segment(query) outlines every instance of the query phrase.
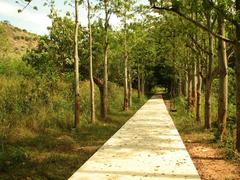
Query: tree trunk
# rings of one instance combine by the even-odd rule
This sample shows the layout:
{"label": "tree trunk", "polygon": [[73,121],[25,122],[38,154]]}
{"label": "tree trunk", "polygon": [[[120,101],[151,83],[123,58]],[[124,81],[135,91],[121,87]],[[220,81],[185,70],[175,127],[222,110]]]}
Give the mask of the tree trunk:
{"label": "tree trunk", "polygon": [[188,79],[187,77],[188,81],[188,94],[187,92],[188,96],[187,100],[188,98],[188,109],[191,113],[193,111],[192,102],[191,97],[192,99],[192,81],[191,72],[192,71],[188,70]]}
{"label": "tree trunk", "polygon": [[130,68],[129,69],[129,74],[128,72],[129,78],[129,107],[132,107],[132,78]]}
{"label": "tree trunk", "polygon": [[193,66],[192,79],[192,93],[191,97],[192,95],[191,99],[192,103],[191,101],[192,107],[193,111],[194,110],[196,106],[196,92],[197,94],[196,87],[196,64],[194,61],[192,68]]}
{"label": "tree trunk", "polygon": [[200,74],[201,69],[200,64],[200,60],[198,56],[197,58],[197,96],[196,111],[196,120],[197,122],[201,122],[201,114],[200,116],[201,108],[201,92],[202,80]]}
{"label": "tree trunk", "polygon": [[104,48],[104,82],[103,99],[102,108],[103,110],[101,116],[105,121],[107,117],[108,106],[107,103],[108,105],[108,25],[109,17],[108,19],[109,14],[108,9],[108,0],[104,0],[105,19],[105,31]]}
{"label": "tree trunk", "polygon": [[75,25],[74,42],[74,59],[75,77],[75,115],[74,128],[77,128],[79,126],[80,118],[80,95],[79,78],[79,63],[78,46],[78,31],[79,27],[78,14],[78,0],[75,0]]}
{"label": "tree trunk", "polygon": [[[240,24],[239,22],[236,26],[236,43],[235,47],[236,61],[236,117],[237,127],[236,144],[236,148],[239,153],[240,151]],[[240,10],[240,0],[236,0],[236,11],[239,12]]]}
{"label": "tree trunk", "polygon": [[144,71],[142,67],[141,76],[141,95],[145,95],[145,84]]}
{"label": "tree trunk", "polygon": [[182,81],[180,77],[178,80],[178,96],[182,96]]}
{"label": "tree trunk", "polygon": [[[213,37],[211,33],[208,34],[209,38],[209,58],[207,74],[206,79],[205,99],[205,104],[204,121],[205,122],[204,127],[206,129],[210,129],[211,127],[211,99],[212,81],[212,74],[213,56]],[[209,31],[211,28],[211,17],[212,16],[208,15],[207,20],[207,24]]]}
{"label": "tree trunk", "polygon": [[[220,136],[220,138],[221,142],[224,138],[226,134],[227,111],[228,105],[228,72],[227,67],[228,67],[227,63],[227,59],[226,44],[223,40],[219,39],[218,42],[218,51],[219,71],[219,82],[218,109],[218,121]],[[224,20],[220,15],[218,18],[218,30],[220,35],[225,36],[225,25]]]}
{"label": "tree trunk", "polygon": [[182,87],[181,85],[182,89],[182,95],[185,97],[187,97],[187,80],[188,82],[187,77],[187,73],[184,73],[184,78],[182,82]]}
{"label": "tree trunk", "polygon": [[138,74],[138,98],[141,98],[141,79],[140,66],[138,62],[138,67],[137,67],[138,69],[137,74],[138,72],[137,76]]}
{"label": "tree trunk", "polygon": [[127,28],[126,15],[126,11],[125,9],[124,22],[124,51],[125,55],[124,56],[124,105],[123,109],[124,111],[128,111],[129,107],[129,97],[128,80],[128,58],[127,41]]}
{"label": "tree trunk", "polygon": [[103,80],[101,80],[99,79],[95,77],[93,78],[96,85],[98,86],[100,94],[100,113],[101,115],[104,114],[104,108],[103,110],[104,104],[104,84]]}
{"label": "tree trunk", "polygon": [[92,35],[91,18],[91,7],[90,0],[87,0],[88,8],[88,21],[89,37],[89,66],[90,64],[89,68],[90,84],[90,93],[91,109],[91,122],[94,123],[95,123],[96,120],[95,115],[95,91],[94,87],[93,70],[93,63],[92,58],[93,60],[92,51]]}

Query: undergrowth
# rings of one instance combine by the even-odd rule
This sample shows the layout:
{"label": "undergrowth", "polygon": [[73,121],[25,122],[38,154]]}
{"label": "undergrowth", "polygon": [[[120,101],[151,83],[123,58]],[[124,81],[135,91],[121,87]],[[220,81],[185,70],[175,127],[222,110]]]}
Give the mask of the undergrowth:
{"label": "undergrowth", "polygon": [[184,141],[188,142],[205,143],[209,143],[213,146],[220,148],[224,154],[226,159],[230,159],[240,161],[240,156],[234,150],[236,128],[235,123],[233,117],[229,116],[227,123],[227,133],[226,137],[223,142],[220,142],[217,137],[218,137],[217,122],[217,99],[213,95],[212,100],[212,129],[208,130],[204,129],[204,104],[203,106],[204,100],[202,96],[201,117],[201,122],[196,122],[194,112],[189,112],[187,106],[187,100],[183,97],[178,97],[170,101],[175,106],[176,112],[170,112],[172,118]]}
{"label": "undergrowth", "polygon": [[8,63],[0,63],[0,179],[42,179],[67,179],[108,139],[131,117],[135,111],[141,107],[147,98],[137,99],[137,92],[133,90],[133,107],[127,112],[123,112],[123,88],[113,83],[109,83],[109,113],[107,122],[100,121],[99,113],[99,108],[100,100],[98,90],[96,86],[96,100],[97,118],[98,120],[96,124],[90,124],[90,102],[89,81],[83,81],[80,83],[81,103],[81,124],[79,128],[72,130],[74,117],[73,104],[74,95],[73,94],[73,85],[70,77],[60,77],[54,76],[52,77],[40,76],[32,69],[22,62],[13,61]]}

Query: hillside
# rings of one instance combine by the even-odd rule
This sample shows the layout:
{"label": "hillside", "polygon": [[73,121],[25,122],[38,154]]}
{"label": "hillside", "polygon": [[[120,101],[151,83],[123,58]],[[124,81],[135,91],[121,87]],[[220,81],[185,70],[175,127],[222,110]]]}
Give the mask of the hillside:
{"label": "hillside", "polygon": [[38,38],[38,36],[34,34],[13,26],[13,25],[10,24],[6,22],[0,22],[0,55],[4,57],[5,56],[10,56],[8,55],[17,57],[21,56],[25,53],[27,49],[36,47]]}

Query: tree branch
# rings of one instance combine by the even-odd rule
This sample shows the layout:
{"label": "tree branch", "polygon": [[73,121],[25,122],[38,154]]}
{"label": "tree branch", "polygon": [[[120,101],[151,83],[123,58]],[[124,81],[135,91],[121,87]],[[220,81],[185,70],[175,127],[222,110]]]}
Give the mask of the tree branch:
{"label": "tree branch", "polygon": [[209,55],[214,55],[212,53],[208,51],[203,48],[202,47],[191,35],[190,37],[191,39],[194,44],[195,45],[196,45],[198,49],[199,49],[203,52]]}
{"label": "tree branch", "polygon": [[176,10],[176,9],[169,7],[160,7],[153,5],[155,6],[152,6],[153,9],[158,10],[163,10],[176,13],[178,15],[181,17],[182,17],[195,25],[205,31],[211,34],[215,37],[224,41],[228,43],[234,44],[236,43],[232,40],[227,38],[212,31],[211,31],[206,27],[200,23],[189,17],[179,11]]}

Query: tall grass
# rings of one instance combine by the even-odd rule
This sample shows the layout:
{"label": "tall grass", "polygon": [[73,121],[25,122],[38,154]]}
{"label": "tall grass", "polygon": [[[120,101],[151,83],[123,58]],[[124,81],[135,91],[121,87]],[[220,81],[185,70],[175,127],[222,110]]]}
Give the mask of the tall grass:
{"label": "tall grass", "polygon": [[[123,88],[113,83],[109,83],[109,122],[103,122],[99,121],[95,124],[90,124],[90,89],[88,80],[80,82],[81,118],[80,129],[72,130],[74,117],[73,100],[74,100],[72,75],[50,76],[40,75],[22,61],[0,61],[0,170],[1,178],[6,179],[28,179],[29,177],[33,179],[66,179],[88,159],[96,150],[100,146],[129,119],[131,115],[145,102],[146,98],[138,99],[136,91],[133,91],[133,106],[129,112],[122,111],[123,107]],[[99,117],[100,101],[98,89],[96,86],[96,103],[97,117]]]}

